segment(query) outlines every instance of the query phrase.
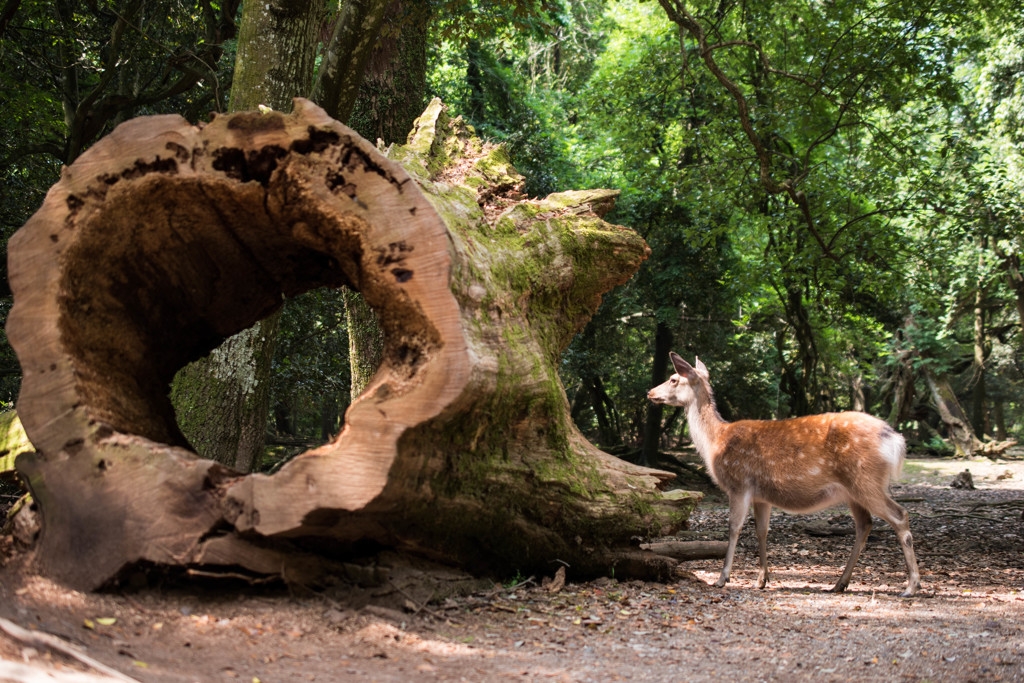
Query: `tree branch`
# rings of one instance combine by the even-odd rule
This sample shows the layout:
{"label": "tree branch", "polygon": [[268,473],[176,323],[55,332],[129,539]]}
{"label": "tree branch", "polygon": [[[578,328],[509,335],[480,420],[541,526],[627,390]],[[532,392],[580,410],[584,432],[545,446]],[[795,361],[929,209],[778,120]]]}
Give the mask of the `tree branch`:
{"label": "tree branch", "polygon": [[[709,71],[732,96],[736,103],[741,126],[748,140],[753,147],[758,160],[760,185],[770,194],[785,194],[796,204],[810,233],[826,257],[832,260],[838,260],[817,229],[805,193],[796,187],[806,174],[802,173],[795,178],[778,181],[771,175],[771,154],[755,130],[750,118],[749,105],[739,86],[728,77],[713,58],[714,50],[728,46],[741,45],[756,48],[763,62],[767,64],[767,57],[759,46],[748,41],[725,41],[709,46],[705,32],[699,23],[678,0],[658,0],[671,20],[689,32],[697,43],[700,54]],[[807,161],[806,154],[802,166],[806,169]]]}

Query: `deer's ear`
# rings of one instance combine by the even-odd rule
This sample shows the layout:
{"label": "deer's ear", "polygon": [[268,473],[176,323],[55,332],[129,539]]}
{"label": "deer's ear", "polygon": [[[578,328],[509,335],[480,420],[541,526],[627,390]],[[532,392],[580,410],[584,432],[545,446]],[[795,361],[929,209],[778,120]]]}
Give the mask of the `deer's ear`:
{"label": "deer's ear", "polygon": [[699,359],[698,356],[695,360],[695,368],[697,373],[702,376],[705,380],[709,379],[709,373],[706,367]]}
{"label": "deer's ear", "polygon": [[694,368],[674,352],[670,352],[670,358],[677,373],[684,376],[690,376],[695,372]]}

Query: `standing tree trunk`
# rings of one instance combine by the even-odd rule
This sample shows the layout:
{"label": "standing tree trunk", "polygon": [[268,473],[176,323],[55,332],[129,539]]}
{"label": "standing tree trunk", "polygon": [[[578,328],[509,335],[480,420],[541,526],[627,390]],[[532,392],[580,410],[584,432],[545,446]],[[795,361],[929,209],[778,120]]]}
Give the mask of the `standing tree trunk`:
{"label": "standing tree trunk", "polygon": [[956,451],[956,455],[963,457],[969,456],[981,449],[981,442],[976,435],[946,377],[938,377],[926,367],[923,372],[930,389],[939,414],[947,429]]}
{"label": "standing tree trunk", "polygon": [[1008,433],[1005,420],[1003,399],[997,395],[993,402],[993,420],[996,440],[1006,441]]}
{"label": "standing tree trunk", "polygon": [[975,433],[985,437],[990,433],[987,410],[986,363],[986,349],[988,345],[987,333],[985,325],[985,300],[986,294],[985,279],[982,275],[985,271],[985,251],[987,247],[987,239],[981,236],[979,247],[977,288],[976,286],[973,314],[974,329],[972,370],[975,376],[975,382],[972,394],[972,420]]}
{"label": "standing tree trunk", "polygon": [[897,430],[900,423],[910,419],[910,415],[915,399],[915,389],[914,370],[912,364],[913,355],[910,351],[896,350],[896,359],[891,376],[883,390],[883,394],[891,391],[892,401],[889,413],[885,421]]}
{"label": "standing tree trunk", "polygon": [[1007,284],[1014,296],[1014,301],[1018,317],[1018,323],[1020,327],[1020,333],[1024,338],[1024,276],[1021,272],[1020,255],[1015,253],[1007,254],[997,247],[996,252],[998,256],[1002,258],[1002,268],[1005,272]]}
{"label": "standing tree trunk", "polygon": [[[404,143],[413,123],[425,106],[428,31],[431,17],[431,6],[423,0],[389,0],[384,23],[378,40],[371,51],[355,105],[346,123],[368,140],[383,140],[385,144]],[[335,113],[326,105],[325,110],[330,114]]]}
{"label": "standing tree trunk", "polygon": [[[340,118],[344,108],[340,102],[322,102],[329,115],[344,121],[368,140],[382,140],[384,144],[403,143],[416,118],[423,110],[426,87],[426,48],[431,6],[421,0],[389,0],[379,39],[371,50],[357,99],[347,120]],[[383,332],[375,313],[359,292],[346,291],[343,296],[350,342],[349,353],[352,380],[351,395],[353,399],[361,393],[381,363],[383,351]]]}
{"label": "standing tree trunk", "polygon": [[358,291],[344,290],[342,294],[345,309],[346,325],[349,337],[350,391],[350,399],[355,400],[369,384],[380,365],[384,351],[384,337],[382,328],[375,312]]}
{"label": "standing tree trunk", "polygon": [[[650,402],[647,405],[647,413],[644,428],[640,463],[645,466],[651,466],[656,464],[662,431],[663,405]],[[654,356],[652,365],[651,388],[660,385],[665,379],[669,354],[672,350],[673,336],[671,330],[664,322],[658,321],[655,330]]]}
{"label": "standing tree trunk", "polygon": [[[373,541],[483,570],[547,572],[561,559],[580,577],[607,571],[665,577],[671,563],[627,548],[631,537],[674,532],[684,524],[699,495],[664,495],[658,490],[671,474],[631,465],[598,451],[574,428],[557,371],[560,353],[598,306],[602,293],[629,278],[649,252],[636,233],[601,221],[618,193],[605,190],[560,193],[535,202],[518,199],[521,181],[502,151],[470,137],[459,120],[449,121],[436,100],[420,118],[410,142],[385,154],[309,102],[297,100],[293,114],[242,112],[196,127],[175,116],[148,117],[124,123],[67,169],[38,212],[9,242],[14,303],[6,330],[25,371],[18,411],[38,453],[21,455],[16,464],[38,503],[44,523],[37,554],[42,570],[79,588],[93,588],[115,581],[123,570],[140,562],[174,566],[226,566],[307,581],[316,567],[292,544],[338,553]],[[177,370],[278,309],[283,298],[315,287],[347,285],[360,290],[377,313],[386,335],[382,366],[349,411],[338,439],[297,457],[272,475],[241,475],[191,453],[175,421],[167,387]]]}
{"label": "standing tree trunk", "polygon": [[[184,368],[174,380],[172,397],[181,430],[195,451],[241,472],[250,472],[258,465],[264,449],[267,417],[269,409],[270,377],[279,319],[277,312],[234,336],[208,356]],[[294,96],[307,94],[311,91],[320,7],[317,3],[303,0],[271,0],[244,3],[239,35],[238,51],[229,107],[230,111],[251,110],[261,105],[282,110],[289,107]]]}

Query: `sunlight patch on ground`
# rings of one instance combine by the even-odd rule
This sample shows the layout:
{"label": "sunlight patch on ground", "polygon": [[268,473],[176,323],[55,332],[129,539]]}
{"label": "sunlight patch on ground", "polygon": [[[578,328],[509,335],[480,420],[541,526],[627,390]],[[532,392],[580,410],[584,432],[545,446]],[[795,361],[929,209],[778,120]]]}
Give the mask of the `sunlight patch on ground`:
{"label": "sunlight patch on ground", "polygon": [[15,594],[19,596],[29,594],[54,606],[70,609],[79,609],[85,607],[87,603],[86,597],[83,593],[65,587],[51,580],[35,575],[30,575],[22,587],[16,590]]}
{"label": "sunlight patch on ground", "polygon": [[975,484],[993,488],[1010,489],[1024,489],[1024,461],[1014,460],[993,460],[983,457],[960,459],[907,459],[904,465],[903,476],[895,483],[947,487],[953,477],[966,469],[970,471]]}
{"label": "sunlight patch on ground", "polygon": [[385,647],[391,647],[409,651],[444,656],[493,656],[493,653],[483,652],[479,649],[465,644],[427,639],[401,629],[391,624],[380,622],[375,622],[359,630],[355,635],[365,643]]}

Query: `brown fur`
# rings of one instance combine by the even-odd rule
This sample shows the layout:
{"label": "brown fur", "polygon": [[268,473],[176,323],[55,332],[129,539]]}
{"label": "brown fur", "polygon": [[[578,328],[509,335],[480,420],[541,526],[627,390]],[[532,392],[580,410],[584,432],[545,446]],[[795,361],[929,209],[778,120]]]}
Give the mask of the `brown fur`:
{"label": "brown fur", "polygon": [[691,437],[716,484],[728,495],[730,506],[730,538],[725,563],[717,587],[727,583],[739,534],[751,504],[754,508],[761,566],[760,589],[768,582],[766,539],[771,506],[794,512],[810,512],[838,503],[847,502],[856,523],[856,538],[849,562],[833,591],[845,591],[872,524],[872,514],[882,518],[895,528],[907,564],[908,584],[903,596],[912,596],[919,587],[919,575],[906,511],[889,497],[889,479],[901,470],[905,449],[903,438],[882,420],[859,412],[830,413],[777,421],[748,420],[726,423],[716,409],[706,367],[697,359],[695,369],[674,353],[670,355],[677,373],[647,394],[652,401],[686,408]]}

